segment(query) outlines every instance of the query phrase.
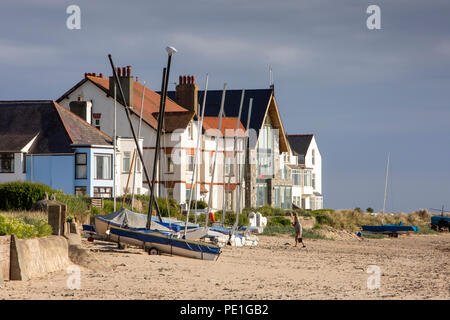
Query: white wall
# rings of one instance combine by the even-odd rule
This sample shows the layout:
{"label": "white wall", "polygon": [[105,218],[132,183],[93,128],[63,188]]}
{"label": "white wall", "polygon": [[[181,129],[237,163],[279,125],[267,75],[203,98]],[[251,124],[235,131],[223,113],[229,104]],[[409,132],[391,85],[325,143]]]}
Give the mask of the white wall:
{"label": "white wall", "polygon": [[14,153],[14,172],[12,173],[0,173],[0,183],[8,182],[12,181],[16,181],[20,180],[25,181],[26,179],[26,175],[23,171],[23,153]]}

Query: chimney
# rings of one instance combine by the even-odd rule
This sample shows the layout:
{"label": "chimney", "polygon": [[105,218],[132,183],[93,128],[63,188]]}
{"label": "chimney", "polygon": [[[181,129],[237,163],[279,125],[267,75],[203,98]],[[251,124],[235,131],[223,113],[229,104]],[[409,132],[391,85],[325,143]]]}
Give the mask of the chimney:
{"label": "chimney", "polygon": [[92,104],[90,101],[84,101],[81,97],[77,99],[79,100],[77,101],[72,101],[69,103],[70,111],[78,116],[87,122],[91,124],[91,120]]}
{"label": "chimney", "polygon": [[196,85],[194,76],[185,76],[187,75],[181,76],[180,74],[179,79],[179,83],[176,87],[176,102],[181,106],[187,109],[193,111],[196,115],[198,111],[198,86]]}
{"label": "chimney", "polygon": [[[133,106],[133,101],[134,94],[133,85],[134,83],[133,76],[131,76],[131,66],[121,67],[117,67],[117,73],[124,95],[127,105],[131,107]],[[114,76],[109,76],[109,85],[110,95],[114,98]],[[118,86],[116,86],[116,95],[117,99],[120,99],[120,94]]]}

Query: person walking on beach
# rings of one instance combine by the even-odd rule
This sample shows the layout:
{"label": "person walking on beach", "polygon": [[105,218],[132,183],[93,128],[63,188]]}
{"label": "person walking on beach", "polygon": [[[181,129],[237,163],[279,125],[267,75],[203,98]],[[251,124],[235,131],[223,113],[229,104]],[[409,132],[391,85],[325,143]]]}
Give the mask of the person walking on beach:
{"label": "person walking on beach", "polygon": [[302,226],[300,222],[299,221],[298,215],[295,211],[294,213],[294,221],[293,225],[295,232],[295,247],[297,247],[299,241],[300,242],[301,242],[304,248],[305,247],[306,247],[302,239]]}

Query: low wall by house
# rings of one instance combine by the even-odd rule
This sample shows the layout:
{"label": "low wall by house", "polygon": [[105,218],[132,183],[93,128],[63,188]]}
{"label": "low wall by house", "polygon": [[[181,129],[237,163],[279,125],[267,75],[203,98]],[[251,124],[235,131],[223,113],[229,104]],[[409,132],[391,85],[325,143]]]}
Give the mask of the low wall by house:
{"label": "low wall by house", "polygon": [[11,236],[10,280],[26,280],[44,275],[48,273],[62,270],[68,267],[71,263],[69,259],[68,240],[61,236],[51,236],[42,238],[24,239],[19,239],[15,236]]}

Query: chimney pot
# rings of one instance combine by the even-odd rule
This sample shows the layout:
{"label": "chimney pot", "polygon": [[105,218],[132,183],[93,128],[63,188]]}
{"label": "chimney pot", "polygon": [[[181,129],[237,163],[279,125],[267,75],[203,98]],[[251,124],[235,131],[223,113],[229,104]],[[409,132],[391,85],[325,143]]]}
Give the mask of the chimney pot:
{"label": "chimney pot", "polygon": [[182,77],[180,74],[179,79],[179,84],[182,84]]}
{"label": "chimney pot", "polygon": [[186,79],[186,75],[184,75],[183,78],[183,84],[186,84],[187,83]]}
{"label": "chimney pot", "polygon": [[125,77],[126,75],[126,67],[122,67],[122,76]]}
{"label": "chimney pot", "polygon": [[191,76],[192,82],[193,85],[195,82],[195,77],[193,76]]}
{"label": "chimney pot", "polygon": [[129,64],[127,67],[127,75],[128,77],[131,76],[131,67]]}
{"label": "chimney pot", "polygon": [[103,78],[103,73],[100,73],[99,76],[101,78]]}
{"label": "chimney pot", "polygon": [[117,67],[117,71],[118,77],[121,77],[121,68],[119,67]]}
{"label": "chimney pot", "polygon": [[93,73],[93,76],[96,77],[98,75],[95,73]]}

